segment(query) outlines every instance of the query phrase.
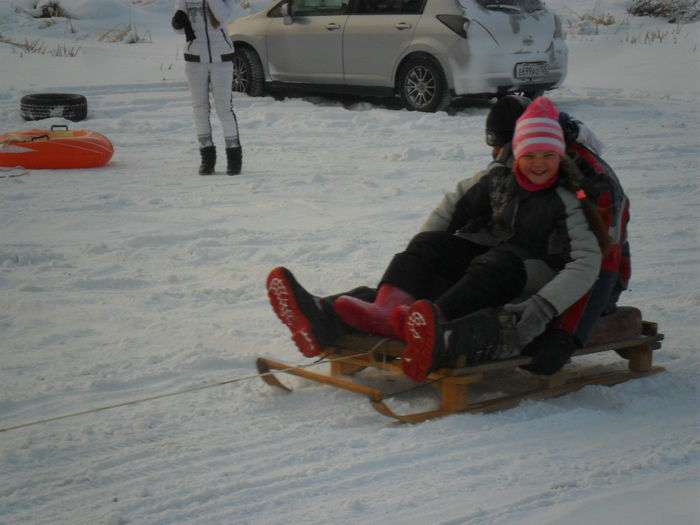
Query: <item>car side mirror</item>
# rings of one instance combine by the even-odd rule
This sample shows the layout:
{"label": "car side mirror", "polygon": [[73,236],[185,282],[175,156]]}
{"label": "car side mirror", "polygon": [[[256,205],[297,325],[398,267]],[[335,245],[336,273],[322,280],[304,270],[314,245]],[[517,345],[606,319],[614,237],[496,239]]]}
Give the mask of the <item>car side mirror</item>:
{"label": "car side mirror", "polygon": [[291,25],[293,21],[292,14],[292,10],[291,1],[285,3],[280,6],[280,10],[283,17],[283,21],[284,25]]}

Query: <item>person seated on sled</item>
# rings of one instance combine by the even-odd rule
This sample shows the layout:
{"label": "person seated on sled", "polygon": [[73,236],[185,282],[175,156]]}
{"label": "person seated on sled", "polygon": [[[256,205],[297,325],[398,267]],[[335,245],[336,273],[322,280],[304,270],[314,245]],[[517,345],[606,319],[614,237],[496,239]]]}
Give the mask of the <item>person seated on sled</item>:
{"label": "person seated on sled", "polygon": [[[614,312],[621,292],[627,288],[631,272],[629,243],[627,236],[627,226],[629,219],[629,201],[614,171],[601,157],[602,145],[594,134],[584,124],[561,111],[558,119],[564,131],[567,153],[585,177],[586,192],[589,200],[595,204],[606,228],[606,232],[610,240],[610,246],[603,258],[601,270],[593,288],[553,321],[544,333],[524,349],[522,353],[533,357],[533,362],[525,368],[535,373],[548,375],[556,372],[564,365],[575,350],[585,345],[597,320],[602,316]],[[517,120],[531,101],[525,97],[512,95],[501,98],[492,108],[486,120],[486,143],[492,147],[493,164],[512,166],[513,160],[512,138]],[[460,181],[455,191],[446,195],[441,203],[431,214],[421,230],[426,231],[447,229],[458,201],[473,183],[474,178]]]}
{"label": "person seated on sled", "polygon": [[[600,263],[600,244],[605,246],[606,239],[603,225],[595,209],[580,188],[582,177],[573,163],[565,157],[563,132],[557,120],[558,110],[548,99],[541,97],[526,110],[528,125],[523,125],[520,139],[516,141],[515,170],[497,162],[479,176],[461,199],[445,231],[423,231],[413,239],[405,251],[395,256],[385,274],[373,299],[371,289],[361,288],[341,297],[321,299],[306,292],[286,268],[276,268],[268,276],[267,287],[273,309],[290,330],[293,339],[305,356],[319,355],[322,347],[330,344],[349,326],[366,332],[406,339],[408,343],[403,363],[407,376],[421,381],[432,368],[448,365],[456,350],[471,352],[468,362],[511,357],[543,331],[548,323],[586,293],[596,279]],[[494,308],[539,291],[526,302],[509,308],[520,315],[516,339],[503,353],[501,319]],[[458,320],[467,327],[456,331],[451,327],[444,333],[460,335],[437,344],[434,335],[443,332],[443,321]],[[424,316],[426,332],[419,328],[418,315]],[[418,339],[432,342],[429,346],[415,344]],[[406,322],[405,310],[399,307],[412,305]],[[479,312],[480,319],[472,319],[473,312]],[[535,130],[530,138],[526,129]]]}

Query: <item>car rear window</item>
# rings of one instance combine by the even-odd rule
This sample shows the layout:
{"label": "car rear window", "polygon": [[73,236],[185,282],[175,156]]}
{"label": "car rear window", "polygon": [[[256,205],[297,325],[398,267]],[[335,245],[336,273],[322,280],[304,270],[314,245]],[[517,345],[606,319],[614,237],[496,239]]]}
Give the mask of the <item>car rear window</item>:
{"label": "car rear window", "polygon": [[539,0],[477,0],[478,4],[487,9],[494,10],[500,10],[514,12],[532,12],[544,9],[543,3]]}

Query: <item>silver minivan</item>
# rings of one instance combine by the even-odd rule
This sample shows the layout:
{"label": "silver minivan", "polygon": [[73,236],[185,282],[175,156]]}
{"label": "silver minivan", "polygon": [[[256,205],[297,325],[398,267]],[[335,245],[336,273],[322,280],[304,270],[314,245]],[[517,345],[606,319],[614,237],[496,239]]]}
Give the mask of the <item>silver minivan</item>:
{"label": "silver minivan", "polygon": [[532,97],[561,85],[567,73],[568,52],[559,17],[548,10],[540,0],[277,0],[262,11],[236,20],[228,26],[236,49],[234,64],[234,90],[257,96],[264,94],[267,88],[306,88],[316,91],[350,92],[363,95],[400,96],[407,109],[430,112],[447,108],[453,96],[496,96],[518,91]]}

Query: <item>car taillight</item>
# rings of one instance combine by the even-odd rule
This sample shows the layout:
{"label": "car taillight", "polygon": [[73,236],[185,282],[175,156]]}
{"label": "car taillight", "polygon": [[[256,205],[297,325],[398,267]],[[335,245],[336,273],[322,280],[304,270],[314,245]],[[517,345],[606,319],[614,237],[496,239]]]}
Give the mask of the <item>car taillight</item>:
{"label": "car taillight", "polygon": [[555,27],[554,36],[553,34],[554,38],[564,39],[566,38],[566,34],[563,30],[561,18],[557,15],[555,13],[554,17]]}
{"label": "car taillight", "polygon": [[466,33],[469,23],[469,19],[459,15],[440,14],[435,17],[450,29],[463,38],[467,38],[467,33]]}

